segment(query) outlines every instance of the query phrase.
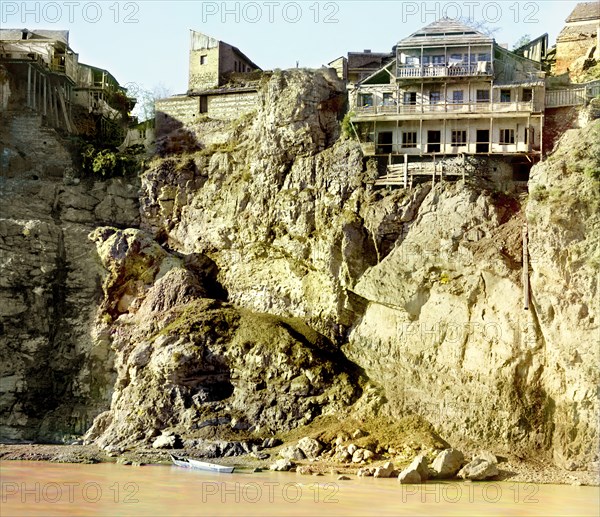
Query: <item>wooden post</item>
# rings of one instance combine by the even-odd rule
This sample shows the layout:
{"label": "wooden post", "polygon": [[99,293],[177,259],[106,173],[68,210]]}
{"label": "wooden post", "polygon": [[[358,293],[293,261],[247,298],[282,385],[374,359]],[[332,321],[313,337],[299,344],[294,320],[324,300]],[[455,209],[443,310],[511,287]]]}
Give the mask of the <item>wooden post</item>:
{"label": "wooden post", "polygon": [[436,168],[435,153],[433,155],[433,166],[432,183],[432,187],[436,186],[435,185],[436,172]]}
{"label": "wooden post", "polygon": [[462,172],[462,177],[463,183],[465,180],[465,154],[462,154],[462,168],[461,166]]}
{"label": "wooden post", "polygon": [[406,190],[408,183],[408,155],[406,152],[404,155],[403,180],[404,187]]}
{"label": "wooden post", "polygon": [[33,103],[33,107],[36,111],[37,109],[37,72],[34,68],[33,73],[33,98],[32,96]]}
{"label": "wooden post", "polygon": [[528,271],[529,267],[528,256],[528,233],[527,222],[523,226],[523,278],[522,276],[523,284],[523,294],[524,310],[529,310],[529,275]]}
{"label": "wooden post", "polygon": [[29,63],[28,67],[27,84],[27,108],[31,107],[31,66]]}
{"label": "wooden post", "polygon": [[44,116],[47,116],[47,79],[46,75],[44,75],[43,92],[43,112]]}

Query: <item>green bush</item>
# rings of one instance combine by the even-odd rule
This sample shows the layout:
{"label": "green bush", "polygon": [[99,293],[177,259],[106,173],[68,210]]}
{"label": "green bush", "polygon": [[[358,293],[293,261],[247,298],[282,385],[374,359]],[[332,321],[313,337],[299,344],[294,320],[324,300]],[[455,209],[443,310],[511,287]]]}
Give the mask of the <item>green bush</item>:
{"label": "green bush", "polygon": [[135,146],[127,149],[123,152],[107,149],[98,149],[89,143],[83,149],[81,153],[82,163],[82,168],[85,174],[105,178],[120,176],[124,176],[133,173],[137,173],[139,168],[137,160],[135,156],[140,153],[139,146]]}
{"label": "green bush", "polygon": [[351,122],[351,118],[356,114],[350,111],[345,114],[341,124],[342,129],[342,133],[345,138],[351,138],[355,136],[354,130],[353,130]]}

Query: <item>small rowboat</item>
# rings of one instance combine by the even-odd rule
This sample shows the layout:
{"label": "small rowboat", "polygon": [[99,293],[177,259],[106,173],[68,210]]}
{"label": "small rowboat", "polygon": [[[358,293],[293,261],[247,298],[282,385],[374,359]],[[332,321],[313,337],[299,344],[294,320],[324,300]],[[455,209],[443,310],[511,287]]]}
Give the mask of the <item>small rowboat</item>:
{"label": "small rowboat", "polygon": [[235,467],[225,466],[201,461],[183,457],[179,457],[169,454],[174,464],[180,467],[189,468],[200,470],[222,473],[232,473]]}

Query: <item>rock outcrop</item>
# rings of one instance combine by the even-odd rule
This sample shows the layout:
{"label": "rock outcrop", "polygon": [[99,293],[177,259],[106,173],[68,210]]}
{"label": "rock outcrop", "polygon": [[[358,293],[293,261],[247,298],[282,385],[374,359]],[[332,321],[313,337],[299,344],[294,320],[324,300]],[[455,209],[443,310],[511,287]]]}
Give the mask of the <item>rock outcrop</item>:
{"label": "rock outcrop", "polygon": [[[19,264],[3,285],[6,348],[1,350],[5,378],[0,410],[15,415],[7,428],[13,435],[40,434],[40,423],[29,419],[44,402],[25,393],[52,393],[52,407],[59,406],[63,396],[88,392],[79,399],[86,416],[109,409],[98,418],[87,437],[106,447],[152,443],[166,429],[188,440],[226,433],[258,435],[299,427],[323,413],[341,413],[358,400],[354,415],[362,411],[397,417],[415,412],[429,421],[454,445],[478,446],[521,455],[548,452],[561,467],[580,468],[597,459],[597,367],[599,230],[598,189],[598,121],[564,138],[556,154],[532,170],[529,197],[498,187],[491,168],[475,160],[465,181],[419,184],[409,191],[377,192],[367,184],[376,167],[364,165],[359,145],[339,136],[346,91],[331,70],[275,72],[262,81],[258,112],[233,122],[206,121],[187,128],[176,149],[165,141],[141,179],[140,215],[130,213],[136,197],[109,195],[110,185],[100,197],[82,186],[39,188],[32,194],[47,200],[39,207],[27,207],[29,183],[24,183],[0,229],[9,264]],[[526,311],[523,295],[523,226],[528,223],[530,295]],[[337,451],[348,462],[360,449]],[[41,371],[59,372],[67,368],[69,374],[43,377]],[[8,369],[4,365],[12,350],[19,351]],[[365,377],[376,390],[362,394]],[[89,232],[97,245],[82,244]],[[57,378],[70,378],[64,391]]]}

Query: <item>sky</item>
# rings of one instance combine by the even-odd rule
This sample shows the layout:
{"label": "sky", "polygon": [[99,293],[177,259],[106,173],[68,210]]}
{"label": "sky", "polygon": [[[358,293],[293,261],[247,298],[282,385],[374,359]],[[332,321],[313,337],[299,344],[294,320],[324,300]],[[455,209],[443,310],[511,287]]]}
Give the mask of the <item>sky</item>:
{"label": "sky", "polygon": [[552,46],[567,17],[577,2],[566,0],[510,0],[506,1],[468,0],[447,1],[383,0],[290,1],[284,0],[228,1],[163,1],[159,0],[107,1],[64,0],[30,2],[2,0],[0,4],[0,28],[70,30],[70,47],[78,53],[80,61],[109,70],[122,85],[133,83],[150,90],[157,88],[172,94],[187,91],[189,30],[194,29],[236,46],[263,69],[302,67],[317,68],[348,52],[369,49],[375,52],[388,52],[397,41],[445,15],[451,18],[470,18],[499,30],[493,34],[498,43],[507,43],[510,49],[524,33],[536,38],[547,31]]}

